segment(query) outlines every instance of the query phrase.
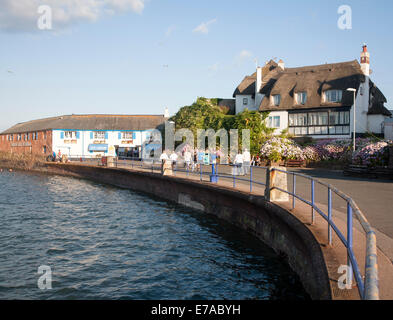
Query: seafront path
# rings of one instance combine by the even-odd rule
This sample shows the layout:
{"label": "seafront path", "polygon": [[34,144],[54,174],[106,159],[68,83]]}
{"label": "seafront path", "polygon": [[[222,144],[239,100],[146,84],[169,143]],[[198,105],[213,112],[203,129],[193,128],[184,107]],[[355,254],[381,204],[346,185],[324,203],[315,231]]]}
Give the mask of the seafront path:
{"label": "seafront path", "polygon": [[[339,171],[299,168],[294,168],[287,171],[295,171],[312,177],[332,185],[353,199],[362,211],[376,232],[378,251],[378,263],[380,299],[393,299],[393,212],[391,205],[393,198],[393,181],[372,180],[360,178],[346,177]],[[333,246],[328,246],[327,232],[328,226],[326,221],[316,213],[314,224],[311,224],[311,207],[296,199],[296,208],[292,210],[292,196],[289,201],[276,203],[289,211],[307,226],[314,234],[326,254],[333,249],[335,257],[341,263],[346,261],[346,249],[333,231]],[[218,164],[217,168],[218,176],[217,187],[235,189],[253,196],[263,196],[265,192],[265,186],[249,182],[251,178],[250,174],[236,177],[243,180],[234,180],[232,173],[233,167]],[[180,179],[190,179],[205,184],[210,184],[211,166],[202,166],[202,171],[193,171],[185,169],[183,165],[179,165],[177,170],[173,172],[173,176]],[[354,249],[361,273],[364,274],[365,266],[365,237],[361,224],[354,220]],[[125,160],[116,162],[115,167],[132,171],[139,171],[160,174],[161,170],[160,164]],[[342,230],[346,230],[346,202],[333,194],[332,204],[333,210],[333,222]],[[323,212],[327,212],[327,188],[321,185],[315,184],[315,203]],[[296,184],[296,194],[307,200],[311,199],[310,181],[304,178],[298,177]],[[252,172],[252,180],[266,185],[266,168],[253,167]],[[337,284],[332,284],[334,299],[354,299],[358,298],[353,290],[347,293],[343,290],[334,290]],[[331,281],[336,283],[339,276],[336,268],[338,263],[326,264],[330,274],[336,273],[337,277],[332,277]],[[292,179],[288,178],[287,184],[289,192],[293,188]],[[83,163],[82,165],[94,165],[94,163]]]}

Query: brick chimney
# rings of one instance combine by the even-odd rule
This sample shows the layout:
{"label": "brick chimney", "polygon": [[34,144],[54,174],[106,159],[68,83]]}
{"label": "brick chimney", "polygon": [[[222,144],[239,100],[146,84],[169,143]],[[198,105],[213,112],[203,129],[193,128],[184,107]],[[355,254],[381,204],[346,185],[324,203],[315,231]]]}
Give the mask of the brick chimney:
{"label": "brick chimney", "polygon": [[362,71],[363,71],[364,75],[369,76],[370,74],[370,55],[366,44],[364,44],[363,47],[363,49],[361,53],[360,63]]}
{"label": "brick chimney", "polygon": [[285,70],[285,64],[283,60],[281,58],[280,61],[278,63],[278,67],[279,67],[283,70]]}

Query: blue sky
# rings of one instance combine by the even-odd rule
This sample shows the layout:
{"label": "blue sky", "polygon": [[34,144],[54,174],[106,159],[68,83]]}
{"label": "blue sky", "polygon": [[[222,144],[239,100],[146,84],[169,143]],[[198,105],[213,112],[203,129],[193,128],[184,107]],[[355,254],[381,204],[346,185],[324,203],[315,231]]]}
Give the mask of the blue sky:
{"label": "blue sky", "polygon": [[[0,40],[2,44],[0,52],[0,132],[18,122],[61,114],[109,113],[124,114],[162,114],[167,106],[172,115],[182,106],[191,104],[198,96],[230,98],[235,88],[245,75],[255,71],[255,57],[261,64],[272,58],[283,59],[287,67],[321,64],[359,59],[362,43],[367,42],[371,56],[372,78],[388,99],[387,107],[393,110],[393,66],[391,60],[393,49],[392,35],[393,21],[391,17],[393,2],[389,0],[364,1],[306,0],[269,1],[257,0],[228,1],[220,0],[118,0],[131,6],[111,7],[112,13],[107,15],[106,8],[97,6],[87,13],[76,8],[69,8],[69,15],[57,20],[54,13],[53,31],[41,31],[31,23],[40,16],[31,9],[34,5],[46,1],[30,0],[20,0],[30,15],[10,7],[10,0],[0,0]],[[352,30],[342,30],[337,27],[338,9],[343,3],[352,7]],[[52,0],[45,3],[60,6],[68,1]],[[87,0],[75,0],[82,5],[92,2]]]}

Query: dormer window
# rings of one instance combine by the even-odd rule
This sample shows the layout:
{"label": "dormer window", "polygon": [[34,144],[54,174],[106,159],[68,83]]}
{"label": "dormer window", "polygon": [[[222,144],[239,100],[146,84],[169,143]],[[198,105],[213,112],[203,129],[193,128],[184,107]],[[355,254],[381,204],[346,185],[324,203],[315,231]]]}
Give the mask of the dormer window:
{"label": "dormer window", "polygon": [[331,103],[341,102],[342,100],[342,90],[327,90],[329,91],[325,91],[325,102],[333,102]]}
{"label": "dormer window", "polygon": [[248,98],[243,98],[243,105],[248,105]]}
{"label": "dormer window", "polygon": [[279,94],[275,95],[273,97],[273,103],[275,106],[279,106],[281,101],[281,95]]}
{"label": "dormer window", "polygon": [[307,93],[305,92],[300,92],[296,94],[296,100],[297,104],[305,105],[304,104],[306,103],[307,99]]}

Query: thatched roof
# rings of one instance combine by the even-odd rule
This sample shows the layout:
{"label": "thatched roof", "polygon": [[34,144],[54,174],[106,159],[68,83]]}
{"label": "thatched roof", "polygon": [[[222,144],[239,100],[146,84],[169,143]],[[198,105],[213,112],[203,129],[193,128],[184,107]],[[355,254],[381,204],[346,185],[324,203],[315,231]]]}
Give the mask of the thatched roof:
{"label": "thatched roof", "polygon": [[[357,60],[347,62],[294,68],[283,69],[273,64],[265,65],[269,67],[268,73],[263,72],[263,84],[260,93],[265,95],[259,107],[260,111],[288,110],[297,109],[306,109],[322,107],[350,107],[353,103],[353,93],[345,91],[349,88],[359,89],[360,84],[365,82],[366,78],[361,69],[360,65]],[[255,94],[256,72],[254,74],[244,79],[234,92],[234,96],[241,94]],[[323,91],[337,89],[343,91],[342,101],[338,103],[329,103],[323,102],[322,95]],[[375,105],[385,103],[386,99],[377,87],[373,86],[373,91],[375,94]],[[297,92],[307,92],[307,100],[305,104],[297,104],[295,97]],[[272,106],[270,96],[281,94],[281,101],[279,106]]]}
{"label": "thatched roof", "polygon": [[[251,95],[255,97],[256,72],[249,76],[246,76],[237,88],[233,94],[233,97],[240,94],[241,95]],[[271,60],[262,68],[263,81],[266,83],[276,72],[272,72],[278,68],[278,64],[275,61]]]}
{"label": "thatched roof", "polygon": [[1,133],[4,134],[31,132],[54,129],[85,130],[143,130],[154,129],[163,123],[164,123],[165,119],[163,115],[66,115],[62,116],[54,117],[25,122],[17,124]]}
{"label": "thatched roof", "polygon": [[218,99],[218,105],[219,107],[228,108],[228,114],[233,115],[234,115],[236,111],[235,112],[235,108],[236,100],[234,99]]}
{"label": "thatched roof", "polygon": [[368,113],[368,115],[379,115],[392,116],[392,114],[384,105],[387,101],[386,97],[383,94],[375,84],[370,79],[370,107]]}

